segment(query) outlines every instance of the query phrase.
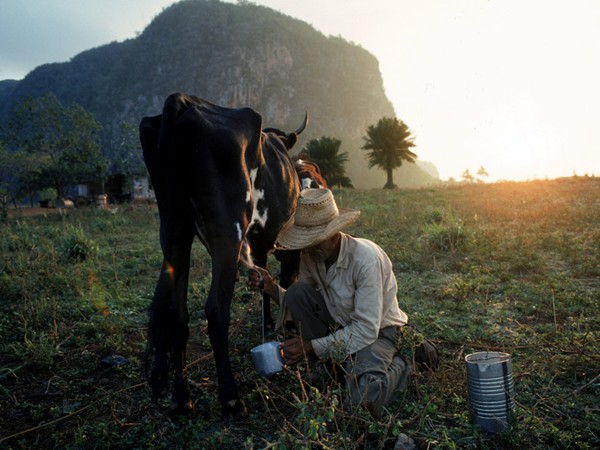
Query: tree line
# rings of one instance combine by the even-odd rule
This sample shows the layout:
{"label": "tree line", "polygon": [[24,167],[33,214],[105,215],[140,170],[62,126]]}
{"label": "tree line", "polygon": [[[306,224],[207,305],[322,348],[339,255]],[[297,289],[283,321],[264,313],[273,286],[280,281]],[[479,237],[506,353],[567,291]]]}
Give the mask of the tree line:
{"label": "tree line", "polygon": [[[0,216],[6,217],[9,203],[29,198],[32,206],[35,192],[52,189],[56,200],[63,199],[66,186],[82,183],[103,183],[111,173],[124,175],[141,174],[145,171],[135,128],[127,124],[122,124],[120,148],[111,161],[102,154],[100,131],[102,127],[93,114],[77,104],[63,105],[54,94],[49,93],[41,97],[24,99],[17,104],[5,126],[0,131]],[[375,124],[368,126],[362,148],[366,153],[369,168],[377,167],[387,173],[387,181],[383,189],[391,189],[396,187],[393,180],[393,170],[401,166],[403,161],[414,163],[418,156],[410,150],[415,146],[412,132],[405,123],[394,117],[383,117]],[[348,161],[348,152],[341,152],[342,141],[334,137],[325,136],[307,142],[298,156],[315,162],[330,186],[352,187],[352,180],[346,176],[345,166]]]}

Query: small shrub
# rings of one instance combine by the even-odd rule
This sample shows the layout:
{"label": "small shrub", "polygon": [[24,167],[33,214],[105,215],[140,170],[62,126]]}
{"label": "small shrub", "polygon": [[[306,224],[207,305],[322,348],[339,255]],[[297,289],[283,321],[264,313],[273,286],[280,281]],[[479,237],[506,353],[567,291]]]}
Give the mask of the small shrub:
{"label": "small shrub", "polygon": [[440,224],[444,222],[446,216],[446,212],[442,208],[436,207],[426,207],[425,213],[426,221],[430,223]]}
{"label": "small shrub", "polygon": [[60,246],[60,253],[65,260],[72,262],[81,262],[93,256],[97,253],[98,248],[94,242],[86,237],[82,228],[74,226],[68,226],[63,241]]}
{"label": "small shrub", "polygon": [[442,213],[437,209],[435,213],[431,212],[430,219],[431,221],[423,226],[420,240],[428,250],[439,252],[448,252],[453,253],[460,249],[466,242],[467,236],[463,222],[451,212]]}
{"label": "small shrub", "polygon": [[60,354],[59,347],[54,336],[48,334],[43,332],[38,333],[32,332],[30,338],[25,339],[25,347],[31,361],[40,366],[45,366],[49,367],[53,365],[54,358]]}

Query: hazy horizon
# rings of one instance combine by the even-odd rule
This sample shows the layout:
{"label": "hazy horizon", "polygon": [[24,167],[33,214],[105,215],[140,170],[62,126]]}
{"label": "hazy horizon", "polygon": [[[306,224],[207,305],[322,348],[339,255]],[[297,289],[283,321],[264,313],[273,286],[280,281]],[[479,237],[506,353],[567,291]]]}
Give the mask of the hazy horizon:
{"label": "hazy horizon", "polygon": [[[600,141],[594,122],[600,115],[600,62],[596,52],[600,42],[600,2],[576,0],[568,3],[560,1],[466,0],[460,2],[400,0],[347,0],[342,4],[333,0],[261,0],[250,3],[264,5],[308,23],[326,35],[339,36],[368,50],[379,60],[387,96],[394,106],[397,117],[405,122],[414,133],[418,159],[434,163],[443,179],[459,179],[466,168],[474,175],[482,165],[489,174],[489,181],[538,179],[587,174],[600,175],[600,158],[596,155]],[[0,6],[0,38],[5,44],[0,50],[0,79],[20,79],[40,64],[65,61],[90,48],[135,37],[173,0],[89,0],[85,2],[74,0],[29,0],[4,3]]]}

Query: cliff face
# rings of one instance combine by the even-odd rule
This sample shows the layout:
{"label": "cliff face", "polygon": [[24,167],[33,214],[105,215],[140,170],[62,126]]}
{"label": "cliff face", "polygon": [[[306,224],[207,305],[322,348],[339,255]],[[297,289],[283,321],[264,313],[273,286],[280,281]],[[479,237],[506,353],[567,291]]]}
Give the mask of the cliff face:
{"label": "cliff face", "polygon": [[[382,187],[385,182],[384,172],[368,168],[361,147],[366,128],[383,116],[395,116],[393,107],[385,95],[377,60],[365,50],[336,37],[326,37],[307,24],[265,7],[244,3],[235,5],[214,0],[188,0],[172,5],[157,16],[137,38],[118,43],[114,42],[82,53],[65,63],[40,66],[18,83],[4,85],[0,92],[0,114],[4,119],[18,100],[26,96],[40,96],[51,90],[64,102],[76,102],[92,112],[105,127],[105,153],[110,157],[118,140],[121,123],[126,122],[137,126],[142,116],[159,114],[166,96],[175,91],[190,93],[224,106],[235,107],[250,106],[263,115],[263,125],[289,130],[297,127],[308,110],[310,117],[309,126],[297,144],[297,152],[307,140],[327,135],[342,140],[341,150],[349,153],[348,175],[357,187]],[[436,181],[416,166],[408,165],[403,170],[416,171],[417,185]],[[396,184],[405,186],[399,174]]]}

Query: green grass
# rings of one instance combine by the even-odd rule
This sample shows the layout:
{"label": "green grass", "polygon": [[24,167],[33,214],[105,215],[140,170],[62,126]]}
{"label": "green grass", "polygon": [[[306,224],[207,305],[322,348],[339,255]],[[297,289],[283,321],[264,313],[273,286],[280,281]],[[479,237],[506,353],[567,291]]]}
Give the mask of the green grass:
{"label": "green grass", "polygon": [[[248,350],[260,342],[258,301],[241,298],[246,292],[243,276],[236,290],[232,314],[231,355],[240,389],[251,416],[238,424],[222,421],[203,305],[210,283],[210,259],[200,244],[194,246],[189,302],[191,335],[188,350],[189,371],[196,414],[192,417],[169,417],[168,400],[154,405],[142,376],[141,362],[145,344],[146,316],[160,266],[157,210],[152,206],[133,205],[113,212],[90,209],[39,217],[11,218],[0,226],[0,448],[29,448],[279,448],[392,448],[399,432],[418,438],[425,448],[501,449],[599,448],[600,327],[598,309],[600,294],[600,179],[576,177],[557,180],[491,184],[415,190],[385,191],[336,191],[338,205],[363,210],[351,233],[377,241],[390,255],[399,281],[399,304],[438,344],[444,361],[435,373],[418,372],[401,398],[377,421],[364,410],[345,408],[338,385],[320,391],[304,383],[305,367],[290,368],[273,378],[263,378],[255,374]],[[516,394],[515,416],[506,432],[488,436],[468,419],[464,356],[487,348],[511,353]],[[103,357],[114,354],[128,358],[128,364],[108,369],[99,365]]]}

